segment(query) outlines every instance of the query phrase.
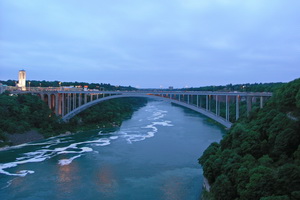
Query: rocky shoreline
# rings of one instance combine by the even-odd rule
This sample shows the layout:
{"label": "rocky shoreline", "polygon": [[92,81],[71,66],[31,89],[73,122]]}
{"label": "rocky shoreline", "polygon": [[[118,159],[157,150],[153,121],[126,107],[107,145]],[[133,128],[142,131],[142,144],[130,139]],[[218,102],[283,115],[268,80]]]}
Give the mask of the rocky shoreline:
{"label": "rocky shoreline", "polygon": [[32,130],[22,133],[6,134],[6,137],[8,138],[8,142],[12,145],[11,146],[19,145],[25,143],[36,141],[44,139],[44,136],[42,134],[35,130]]}

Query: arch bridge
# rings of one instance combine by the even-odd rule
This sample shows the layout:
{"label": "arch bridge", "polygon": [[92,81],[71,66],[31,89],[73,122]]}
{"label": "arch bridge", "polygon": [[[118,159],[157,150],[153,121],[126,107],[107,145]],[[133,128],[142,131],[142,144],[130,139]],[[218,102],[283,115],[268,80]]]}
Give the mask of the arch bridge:
{"label": "arch bridge", "polygon": [[[103,101],[116,98],[137,97],[145,97],[169,102],[191,109],[204,115],[214,120],[228,128],[230,128],[233,122],[239,118],[241,114],[245,114],[245,113],[241,113],[241,104],[244,104],[246,108],[246,113],[248,115],[252,108],[254,103],[258,104],[261,109],[266,101],[273,93],[257,93],[235,92],[214,92],[208,91],[204,92],[178,91],[31,91],[25,92],[19,91],[14,94],[26,93],[31,93],[37,95],[48,104],[49,108],[57,115],[61,116],[64,121],[67,121],[79,113],[86,109]],[[236,112],[233,116],[230,112],[230,108]]]}

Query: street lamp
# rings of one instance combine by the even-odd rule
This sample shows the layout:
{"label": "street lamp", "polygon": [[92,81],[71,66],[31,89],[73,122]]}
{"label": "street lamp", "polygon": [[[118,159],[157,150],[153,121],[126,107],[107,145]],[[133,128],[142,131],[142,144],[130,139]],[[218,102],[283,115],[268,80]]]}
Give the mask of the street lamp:
{"label": "street lamp", "polygon": [[29,92],[30,90],[30,86],[31,82],[29,80],[28,84],[29,82]]}

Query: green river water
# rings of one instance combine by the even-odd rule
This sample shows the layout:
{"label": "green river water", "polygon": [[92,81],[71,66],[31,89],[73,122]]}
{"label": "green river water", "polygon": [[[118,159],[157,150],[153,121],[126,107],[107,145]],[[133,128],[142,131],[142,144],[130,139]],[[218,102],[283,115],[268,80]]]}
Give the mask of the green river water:
{"label": "green river water", "polygon": [[97,200],[189,200],[200,199],[203,181],[202,169],[197,160],[210,143],[218,141],[222,138],[223,131],[220,127],[210,123],[203,116],[192,111],[163,102],[157,101],[150,101],[146,106],[141,108],[133,114],[132,118],[123,122],[120,128],[95,130],[72,135],[56,137],[32,143],[21,145],[0,151],[0,200],[7,200],[32,200],[75,199],[82,200],[86,199]]}

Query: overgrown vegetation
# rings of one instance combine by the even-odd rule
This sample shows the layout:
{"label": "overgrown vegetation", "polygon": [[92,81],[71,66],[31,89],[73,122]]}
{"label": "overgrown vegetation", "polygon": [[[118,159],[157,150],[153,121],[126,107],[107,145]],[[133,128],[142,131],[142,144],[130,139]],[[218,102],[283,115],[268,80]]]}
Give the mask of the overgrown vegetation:
{"label": "overgrown vegetation", "polygon": [[284,83],[279,82],[277,83],[257,83],[249,84],[251,83],[239,84],[230,84],[222,86],[223,85],[215,86],[209,86],[200,87],[186,88],[181,90],[196,91],[231,91],[250,92],[273,92],[284,84]]}
{"label": "overgrown vegetation", "polygon": [[131,98],[115,99],[101,103],[81,113],[70,121],[69,123],[65,123],[49,109],[46,103],[41,100],[38,96],[30,95],[31,94],[15,95],[11,96],[7,91],[6,93],[0,95],[0,141],[1,139],[0,146],[3,146],[9,144],[7,140],[6,134],[22,133],[32,129],[36,129],[46,137],[57,135],[68,131],[75,132],[79,130],[84,130],[101,127],[119,126],[124,119],[129,118],[136,109],[144,105],[147,100],[142,98],[138,99]]}
{"label": "overgrown vegetation", "polygon": [[[101,83],[97,83],[77,82],[69,82],[51,81],[47,81],[43,80],[43,81],[32,80],[28,80],[27,82],[27,86],[34,87],[47,87],[74,86],[79,86],[83,88],[84,86],[88,86],[89,89],[107,90],[111,91],[120,90],[135,90],[136,88],[129,86],[116,86],[109,84]],[[17,80],[13,80],[1,81],[0,79],[0,83],[1,83],[8,86],[16,86]],[[30,86],[29,84],[30,81]]]}
{"label": "overgrown vegetation", "polygon": [[212,199],[219,200],[232,200],[236,199],[245,200],[274,200],[278,199],[283,200],[293,200],[300,199],[300,113],[300,78],[287,84],[276,90],[273,96],[268,102],[266,106],[262,109],[252,112],[250,117],[241,119],[234,125],[224,137],[220,143],[213,143],[208,147],[199,160],[199,163],[203,166],[204,174],[211,186]]}
{"label": "overgrown vegetation", "polygon": [[83,130],[100,128],[105,127],[109,127],[120,126],[123,120],[127,119],[131,117],[134,111],[143,106],[147,104],[147,99],[143,98],[122,98],[120,99],[114,99],[107,101],[101,102],[101,103],[90,108],[80,113],[76,116],[71,119],[70,123],[77,127],[77,130]]}
{"label": "overgrown vegetation", "polygon": [[34,128],[38,130],[46,135],[52,132],[57,129],[60,130],[61,126],[59,122],[59,118],[54,115],[45,103],[36,96],[30,95],[16,95],[10,96],[8,92],[0,95],[0,120],[1,138],[5,140],[3,132],[12,133],[21,133],[29,130]]}

